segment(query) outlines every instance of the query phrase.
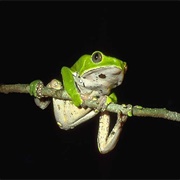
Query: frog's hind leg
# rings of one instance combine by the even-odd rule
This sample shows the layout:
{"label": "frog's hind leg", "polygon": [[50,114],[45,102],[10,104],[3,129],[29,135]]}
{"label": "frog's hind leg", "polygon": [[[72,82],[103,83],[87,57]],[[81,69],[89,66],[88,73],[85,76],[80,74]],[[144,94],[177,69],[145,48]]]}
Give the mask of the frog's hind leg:
{"label": "frog's hind leg", "polygon": [[100,116],[99,125],[97,141],[99,151],[103,154],[107,153],[113,149],[116,145],[119,139],[121,131],[122,131],[122,127],[124,123],[127,119],[127,117],[126,115],[122,115],[122,113],[118,113],[117,115],[117,119],[116,123],[113,128],[111,132],[109,134],[110,122],[110,116],[108,111],[103,111]]}

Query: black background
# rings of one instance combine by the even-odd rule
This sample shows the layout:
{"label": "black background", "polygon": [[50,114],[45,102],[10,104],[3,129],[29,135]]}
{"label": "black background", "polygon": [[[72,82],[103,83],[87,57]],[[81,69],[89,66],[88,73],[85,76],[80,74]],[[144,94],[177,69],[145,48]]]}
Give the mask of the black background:
{"label": "black background", "polygon": [[[97,49],[107,55],[114,56],[127,62],[128,70],[122,85],[114,90],[119,98],[119,103],[137,104],[146,107],[165,107],[170,110],[180,112],[179,63],[180,58],[179,51],[179,20],[180,16],[179,3],[173,2],[32,2],[0,3],[1,20],[0,24],[1,28],[0,83],[6,84],[29,83],[36,79],[40,79],[46,84],[53,78],[61,78],[60,71],[62,66],[71,66],[82,54],[90,54]],[[27,94],[0,94],[1,114],[0,126],[1,136],[0,160],[2,165],[0,178],[180,178],[179,172],[180,152],[179,144],[180,126],[178,122],[169,121],[164,119],[132,117],[126,123],[119,141],[115,149],[107,155],[101,155],[98,151],[96,142],[98,125],[98,117],[69,131],[60,130],[55,121],[53,113],[52,104],[44,111],[35,106],[33,98]],[[113,123],[116,118],[112,118]]]}

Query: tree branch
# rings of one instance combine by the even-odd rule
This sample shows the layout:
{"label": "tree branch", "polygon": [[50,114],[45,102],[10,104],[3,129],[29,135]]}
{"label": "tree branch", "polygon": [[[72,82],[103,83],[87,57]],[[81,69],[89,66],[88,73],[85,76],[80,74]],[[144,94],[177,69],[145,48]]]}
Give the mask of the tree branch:
{"label": "tree branch", "polygon": [[[125,104],[120,105],[116,104],[111,103],[113,104],[108,105],[107,108],[108,111],[116,113],[120,111],[124,114],[130,116],[149,117],[162,118],[166,119],[180,122],[180,113],[168,110],[165,108],[146,108],[139,106],[123,105]],[[28,93],[30,92],[30,88],[29,84],[13,84],[5,85],[1,84],[0,87],[0,93],[6,93],[4,94],[13,93]],[[70,100],[70,98],[68,94],[67,94],[65,90],[57,90],[45,87],[42,90],[42,95],[44,96],[57,98],[59,99]],[[86,100],[84,104],[89,107],[92,108],[96,108],[98,104],[97,100],[92,100],[94,101],[88,100]]]}

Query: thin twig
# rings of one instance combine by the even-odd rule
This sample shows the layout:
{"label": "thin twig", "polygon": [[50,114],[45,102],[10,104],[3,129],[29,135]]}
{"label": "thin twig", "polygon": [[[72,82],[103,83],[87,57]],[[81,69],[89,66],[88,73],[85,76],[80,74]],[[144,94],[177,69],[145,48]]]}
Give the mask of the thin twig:
{"label": "thin twig", "polygon": [[[146,108],[139,106],[134,106],[131,108],[130,109],[130,105],[120,105],[112,103],[113,104],[108,105],[107,109],[108,111],[118,113],[116,112],[122,111],[122,113],[130,116],[149,117],[162,118],[166,119],[180,122],[180,113],[178,113],[174,111],[170,111],[165,108]],[[29,84],[15,84],[3,85],[4,84],[0,85],[0,93],[6,93],[4,94],[13,93],[29,93],[30,88]],[[42,90],[42,95],[49,97],[52,97],[60,99],[69,100],[70,100],[70,98],[66,91],[62,90],[57,90],[45,87]],[[97,100],[89,101],[91,100],[86,100],[84,104],[89,107],[92,108],[96,108],[97,106]],[[131,114],[130,112],[131,109]]]}

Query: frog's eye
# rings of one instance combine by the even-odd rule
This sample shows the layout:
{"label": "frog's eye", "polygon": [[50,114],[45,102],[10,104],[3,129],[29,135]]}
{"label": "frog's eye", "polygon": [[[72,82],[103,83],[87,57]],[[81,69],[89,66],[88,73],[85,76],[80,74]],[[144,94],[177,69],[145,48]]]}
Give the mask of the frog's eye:
{"label": "frog's eye", "polygon": [[94,52],[92,55],[92,61],[95,63],[99,63],[102,59],[102,54],[99,52]]}

